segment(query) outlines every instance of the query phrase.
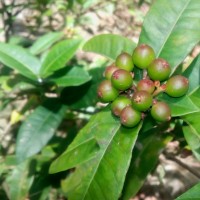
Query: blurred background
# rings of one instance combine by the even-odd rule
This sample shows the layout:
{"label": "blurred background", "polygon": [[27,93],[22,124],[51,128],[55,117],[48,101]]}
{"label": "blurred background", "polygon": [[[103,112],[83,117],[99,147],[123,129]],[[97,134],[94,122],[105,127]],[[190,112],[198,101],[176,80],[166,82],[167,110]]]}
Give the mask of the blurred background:
{"label": "blurred background", "polygon": [[64,31],[68,37],[72,37],[75,34],[79,34],[86,38],[86,39],[94,35],[102,33],[113,33],[125,36],[137,41],[143,19],[150,6],[153,1],[151,0],[125,0],[119,1],[113,0],[109,1],[89,0],[71,0],[67,1],[63,0],[29,0],[25,1],[21,0],[1,0],[1,19],[0,23],[1,33],[1,41],[15,40],[19,40],[23,38],[29,40],[33,40],[40,35],[50,31]]}

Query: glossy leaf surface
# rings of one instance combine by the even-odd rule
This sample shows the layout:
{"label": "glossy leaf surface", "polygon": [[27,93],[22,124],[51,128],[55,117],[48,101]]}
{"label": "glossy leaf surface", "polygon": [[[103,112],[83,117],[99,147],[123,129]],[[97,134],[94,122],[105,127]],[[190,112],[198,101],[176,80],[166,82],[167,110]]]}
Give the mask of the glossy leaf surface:
{"label": "glossy leaf surface", "polygon": [[169,0],[157,0],[152,6],[145,19],[143,24],[142,31],[140,36],[139,43],[145,43],[153,47],[156,53],[156,56],[166,59],[170,63],[173,73],[176,68],[185,58],[199,41],[200,39],[200,7],[199,0],[183,0],[179,1]]}
{"label": "glossy leaf surface", "polygon": [[136,46],[136,44],[132,41],[131,40],[119,35],[111,34],[101,34],[103,35],[98,35],[92,38],[88,41],[85,44],[83,48],[84,51],[93,52],[101,55],[111,59],[115,60],[118,55],[122,52],[126,52],[130,54],[132,54],[133,50]]}
{"label": "glossy leaf surface", "polygon": [[58,43],[52,47],[52,48],[45,57],[42,63],[42,68],[41,66],[40,73],[41,77],[44,78],[50,75],[56,71],[64,67],[65,67],[66,63],[74,56],[81,43],[81,40],[79,39],[71,39],[69,40],[65,40]]}
{"label": "glossy leaf surface", "polygon": [[47,49],[57,41],[62,38],[63,34],[64,33],[58,32],[52,32],[48,33],[42,36],[36,40],[30,48],[29,50],[31,54],[36,55],[37,55],[46,50]]}
{"label": "glossy leaf surface", "polygon": [[197,184],[183,194],[174,200],[198,200],[200,196],[200,188],[199,190],[200,186],[200,183],[197,183]]}
{"label": "glossy leaf surface", "polygon": [[[129,166],[131,157],[131,153],[135,143],[140,126],[130,129],[128,129],[121,127],[119,121],[114,118],[108,108],[92,117],[90,121],[79,133],[69,148],[73,148],[77,146],[86,140],[95,137],[99,145],[100,149],[97,154],[95,158],[88,161],[78,166],[77,167],[74,173],[71,174],[67,179],[62,182],[62,189],[67,195],[70,200],[77,199],[75,200],[84,199],[118,199],[124,183],[125,176]],[[109,193],[106,191],[109,187]]]}
{"label": "glossy leaf surface", "polygon": [[20,128],[17,136],[16,153],[18,161],[20,162],[33,155],[39,152],[47,143],[51,138],[52,137],[63,118],[65,113],[66,107],[59,103],[60,102],[50,100],[50,101],[36,108],[26,119],[23,123]]}
{"label": "glossy leaf surface", "polygon": [[187,95],[184,96],[179,98],[175,98],[171,97],[166,94],[163,94],[159,96],[158,99],[167,103],[169,106],[171,110],[172,114],[173,117],[178,116],[186,115],[187,114],[194,113],[199,111],[199,108],[194,101],[192,101],[190,97]]}
{"label": "glossy leaf surface", "polygon": [[32,55],[25,49],[19,46],[9,44],[1,43],[0,44],[0,62],[13,69],[18,71],[21,74],[33,80],[37,80],[39,76],[38,77],[40,67],[41,65],[38,59]]}

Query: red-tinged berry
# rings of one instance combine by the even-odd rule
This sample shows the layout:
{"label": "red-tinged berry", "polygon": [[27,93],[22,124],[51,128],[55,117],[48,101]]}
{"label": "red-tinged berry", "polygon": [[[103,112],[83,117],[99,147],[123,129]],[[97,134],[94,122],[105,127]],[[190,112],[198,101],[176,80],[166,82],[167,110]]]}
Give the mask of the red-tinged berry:
{"label": "red-tinged berry", "polygon": [[151,115],[156,121],[161,122],[169,121],[171,118],[171,111],[169,106],[164,102],[157,102],[152,106],[151,111]]}
{"label": "red-tinged berry", "polygon": [[124,91],[125,90],[131,87],[133,82],[132,76],[131,73],[123,69],[118,69],[120,70],[116,70],[112,75],[111,80],[112,84],[116,89]]}
{"label": "red-tinged berry", "polygon": [[138,68],[142,69],[146,69],[151,62],[155,59],[155,54],[154,50],[150,46],[145,44],[140,44],[142,45],[137,46],[133,52],[132,58],[133,60],[134,66],[135,64]]}
{"label": "red-tinged berry", "polygon": [[139,81],[137,85],[137,90],[139,91],[143,91],[141,90],[149,92],[150,94],[154,92],[155,88],[155,85],[153,81],[149,79],[143,79]]}
{"label": "red-tinged berry", "polygon": [[118,96],[111,104],[111,109],[112,113],[116,116],[120,116],[122,110],[127,106],[132,105],[132,101],[127,97],[122,95],[120,96]]}
{"label": "red-tinged berry", "polygon": [[166,86],[165,92],[170,96],[173,97],[180,97],[184,95],[185,95],[188,90],[189,86],[189,82],[187,78],[181,75],[176,75],[172,77],[167,81]]}
{"label": "red-tinged berry", "polygon": [[149,92],[145,91],[138,91],[134,93],[132,99],[133,108],[134,108],[139,111],[145,111],[149,109],[152,104],[153,100],[152,96]]}
{"label": "red-tinged berry", "polygon": [[158,59],[154,59],[148,67],[148,75],[152,80],[161,81],[165,81],[169,76],[171,72],[171,69],[169,63],[165,60],[161,58],[156,58]]}
{"label": "red-tinged berry", "polygon": [[140,122],[141,118],[141,113],[134,109],[130,106],[126,106],[128,107],[125,107],[122,111],[120,115],[120,118],[121,124],[125,126],[126,127],[133,127],[135,126]]}
{"label": "red-tinged berry", "polygon": [[106,103],[110,102],[116,99],[116,98],[119,94],[118,90],[114,88],[109,80],[105,80],[101,82],[99,86],[97,91],[99,99],[103,102]]}
{"label": "red-tinged berry", "polygon": [[106,67],[104,74],[105,78],[109,80],[111,79],[112,75],[114,72],[115,71],[119,69],[115,64],[116,63],[111,64],[110,66]]}
{"label": "red-tinged berry", "polygon": [[127,71],[132,71],[134,67],[134,66],[131,55],[125,52],[121,53],[116,59],[116,65],[118,68],[123,69]]}

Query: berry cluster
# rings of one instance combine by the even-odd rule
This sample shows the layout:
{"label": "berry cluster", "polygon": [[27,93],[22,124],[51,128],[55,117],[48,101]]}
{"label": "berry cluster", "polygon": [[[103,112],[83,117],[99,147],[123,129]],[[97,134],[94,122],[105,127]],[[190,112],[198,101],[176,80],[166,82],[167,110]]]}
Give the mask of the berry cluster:
{"label": "berry cluster", "polygon": [[[133,52],[132,56],[125,52],[121,53],[116,59],[114,63],[106,68],[104,74],[106,80],[101,82],[98,88],[98,96],[101,101],[105,103],[111,103],[111,110],[114,115],[120,118],[122,124],[127,127],[133,127],[137,125],[147,112],[150,112],[151,116],[158,122],[163,122],[167,121],[171,119],[171,112],[169,106],[164,102],[159,101],[155,98],[160,92],[164,92],[173,97],[181,97],[187,92],[189,85],[188,79],[180,75],[176,75],[169,78],[171,71],[170,65],[167,61],[161,58],[156,58],[154,50],[150,46],[143,44],[135,48]],[[133,71],[135,65],[138,68],[143,70],[143,79],[139,80],[138,82],[134,81],[134,75]]]}

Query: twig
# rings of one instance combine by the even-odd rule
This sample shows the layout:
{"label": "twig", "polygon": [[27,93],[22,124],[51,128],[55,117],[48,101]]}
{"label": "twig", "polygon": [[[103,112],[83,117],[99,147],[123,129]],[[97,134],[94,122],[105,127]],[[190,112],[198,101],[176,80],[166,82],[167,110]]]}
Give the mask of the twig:
{"label": "twig", "polygon": [[166,153],[164,153],[164,154],[166,158],[175,162],[181,166],[182,167],[186,169],[195,176],[199,178],[200,180],[200,174],[198,173],[196,172],[198,171],[196,171],[184,163],[182,162],[178,159],[177,158]]}

